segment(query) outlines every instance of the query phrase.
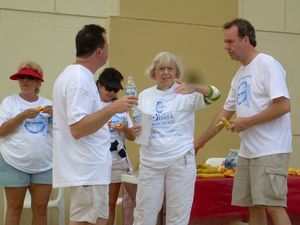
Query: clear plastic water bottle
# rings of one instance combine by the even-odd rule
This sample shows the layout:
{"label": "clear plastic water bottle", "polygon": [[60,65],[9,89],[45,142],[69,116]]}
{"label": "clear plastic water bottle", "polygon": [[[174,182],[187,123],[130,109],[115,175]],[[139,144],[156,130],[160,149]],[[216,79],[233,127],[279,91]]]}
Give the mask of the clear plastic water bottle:
{"label": "clear plastic water bottle", "polygon": [[133,109],[133,123],[140,125],[141,125],[141,121],[142,113],[138,108],[138,107],[135,106]]}
{"label": "clear plastic water bottle", "polygon": [[[134,80],[132,75],[128,75],[128,79],[126,84],[125,87],[125,95],[128,96],[137,96],[137,88]],[[132,108],[133,114],[133,122],[139,124],[141,123],[141,117],[142,113],[141,112],[136,105]]]}
{"label": "clear plastic water bottle", "polygon": [[137,96],[137,88],[134,80],[132,75],[128,75],[128,79],[126,84],[125,87],[125,95],[128,96]]}

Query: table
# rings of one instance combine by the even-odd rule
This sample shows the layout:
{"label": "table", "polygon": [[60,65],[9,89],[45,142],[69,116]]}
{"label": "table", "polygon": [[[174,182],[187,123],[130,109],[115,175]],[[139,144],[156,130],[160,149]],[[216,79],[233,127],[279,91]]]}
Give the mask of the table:
{"label": "table", "polygon": [[[189,225],[219,225],[232,224],[237,221],[248,222],[248,212],[247,208],[234,206],[231,205],[231,195],[233,182],[233,178],[202,178],[196,180],[194,198]],[[300,176],[289,176],[288,179],[288,197],[287,195],[288,206],[287,210],[293,225],[300,225]],[[133,209],[135,206],[135,200],[136,184],[125,184],[123,192],[123,225],[132,225],[133,217],[132,219]]]}
{"label": "table", "polygon": [[[248,222],[248,213],[247,208],[234,206],[231,205],[231,195],[233,183],[233,178],[211,178],[209,179],[197,179],[195,185],[195,189],[194,200],[192,208],[190,220],[190,224],[211,224],[209,225],[218,224],[222,225],[226,224],[231,223],[235,221],[239,221]],[[300,225],[300,176],[288,176],[288,189],[287,202],[288,206],[287,210],[290,217],[293,225]]]}

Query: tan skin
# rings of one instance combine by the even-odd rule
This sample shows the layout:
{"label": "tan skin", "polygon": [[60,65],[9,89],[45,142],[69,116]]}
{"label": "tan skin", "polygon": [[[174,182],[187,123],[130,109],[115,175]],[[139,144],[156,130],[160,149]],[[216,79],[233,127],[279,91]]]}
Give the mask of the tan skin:
{"label": "tan skin", "polygon": [[[5,187],[5,191],[7,199],[7,210],[5,222],[5,225],[19,225],[25,196],[27,189],[31,192],[32,205],[32,210],[33,216],[32,221],[32,225],[47,225],[47,206],[50,196],[52,188],[52,185],[42,184],[36,184],[32,183],[27,187]],[[3,123],[0,128],[0,137],[5,137],[14,132],[22,123],[26,119],[31,119],[35,117],[41,112],[34,108],[32,108],[24,111],[19,114],[13,118]],[[25,100],[31,102],[38,100],[38,96],[35,92],[36,88],[41,86],[41,81],[37,79],[32,80],[25,78],[18,80],[21,91],[19,95]],[[46,106],[43,112],[47,113],[52,115],[52,106]]]}
{"label": "tan skin", "polygon": [[[120,181],[119,183],[111,183],[109,186],[109,217],[107,223],[108,225],[112,225],[114,224],[115,214],[116,204],[118,197],[121,185]],[[109,124],[109,127],[114,129],[118,132],[123,133],[126,139],[133,141],[135,138],[132,133],[132,130],[125,125],[123,122],[121,126],[113,126],[109,120],[108,126]],[[98,84],[98,88],[100,95],[101,100],[104,102],[111,102],[113,98],[117,98],[117,94],[113,91],[107,91],[103,85]]]}
{"label": "tan skin", "polygon": [[[202,147],[224,127],[220,125],[216,130],[216,124],[219,123],[223,116],[229,120],[231,125],[225,129],[238,133],[247,129],[253,126],[271,121],[289,112],[290,112],[290,100],[284,97],[279,97],[272,100],[272,103],[264,110],[257,114],[250,117],[239,117],[232,119],[230,119],[235,113],[234,111],[221,110],[215,117],[209,126],[205,131],[195,142],[196,153]],[[255,57],[258,53],[255,48],[251,46],[248,36],[241,38],[238,35],[238,28],[235,26],[232,27],[224,31],[224,47],[232,59],[240,62],[244,66],[249,64]],[[291,223],[284,207],[262,206],[249,207],[249,225],[267,225],[266,214],[266,210],[271,217],[274,225],[291,225]]]}

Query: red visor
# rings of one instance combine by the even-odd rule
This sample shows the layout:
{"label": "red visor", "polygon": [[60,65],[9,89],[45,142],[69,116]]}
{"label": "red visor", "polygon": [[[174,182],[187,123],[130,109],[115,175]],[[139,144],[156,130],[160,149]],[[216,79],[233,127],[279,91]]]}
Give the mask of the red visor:
{"label": "red visor", "polygon": [[25,67],[23,68],[22,68],[16,73],[10,76],[10,79],[13,80],[18,80],[19,76],[21,75],[25,75],[34,77],[42,81],[43,83],[44,79],[43,81],[43,76],[36,70],[35,70],[31,68]]}

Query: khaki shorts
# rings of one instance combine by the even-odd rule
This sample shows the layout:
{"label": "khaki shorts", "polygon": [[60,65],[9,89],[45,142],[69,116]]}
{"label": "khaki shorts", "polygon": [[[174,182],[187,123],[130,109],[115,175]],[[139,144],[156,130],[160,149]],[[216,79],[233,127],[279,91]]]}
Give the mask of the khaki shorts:
{"label": "khaki shorts", "polygon": [[95,224],[98,218],[107,219],[108,217],[108,185],[90,185],[86,186],[81,186],[71,187],[70,208],[70,221],[82,222],[87,221],[87,222]]}
{"label": "khaki shorts", "polygon": [[271,155],[250,159],[239,157],[237,168],[237,172],[234,178],[233,192],[232,197],[232,205],[251,207],[252,206],[277,206],[286,207],[287,182],[289,155],[288,153],[285,154],[277,154]]}

